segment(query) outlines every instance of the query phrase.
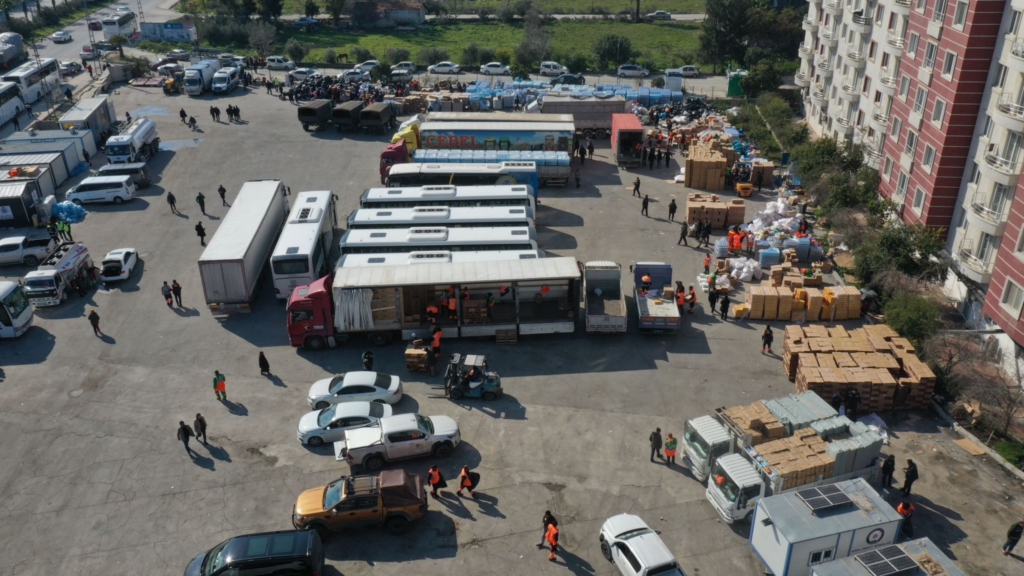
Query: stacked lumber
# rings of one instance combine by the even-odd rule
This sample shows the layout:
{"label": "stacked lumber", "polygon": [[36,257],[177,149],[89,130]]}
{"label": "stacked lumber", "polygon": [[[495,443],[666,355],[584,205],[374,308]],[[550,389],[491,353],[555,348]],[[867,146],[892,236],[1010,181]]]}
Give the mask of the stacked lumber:
{"label": "stacked lumber", "polygon": [[722,415],[733,423],[746,434],[750,435],[750,445],[758,445],[769,440],[786,437],[786,428],[768,409],[765,404],[759,401],[749,405],[732,407],[724,410]]}
{"label": "stacked lumber", "polygon": [[861,398],[861,410],[878,412],[899,409],[922,409],[929,405],[936,381],[935,373],[916,356],[910,343],[886,325],[876,325],[850,330],[840,327],[826,328],[820,325],[798,326],[786,326],[783,348],[783,365],[788,378],[795,383],[797,392],[812,391],[828,402],[836,394],[844,395],[850,390],[856,390]]}
{"label": "stacked lumber", "polygon": [[798,486],[814,482],[823,477],[829,477],[833,475],[835,460],[828,452],[829,443],[818,436],[814,429],[808,427],[796,431],[793,436],[764,443],[757,448],[758,453],[768,465],[772,473],[780,478],[784,487]]}
{"label": "stacked lumber", "polygon": [[713,148],[711,143],[701,143],[693,143],[688,149],[687,157],[684,164],[685,170],[684,185],[690,188],[713,191],[720,191],[725,189],[725,175],[728,168],[727,159],[720,149]]}

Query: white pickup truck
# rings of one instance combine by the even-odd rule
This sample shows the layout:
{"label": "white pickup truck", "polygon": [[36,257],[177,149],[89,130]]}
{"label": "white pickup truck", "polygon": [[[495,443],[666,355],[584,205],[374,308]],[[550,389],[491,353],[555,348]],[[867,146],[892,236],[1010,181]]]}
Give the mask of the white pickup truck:
{"label": "white pickup truck", "polygon": [[13,264],[22,264],[28,266],[36,266],[40,262],[46,259],[49,255],[56,248],[57,244],[45,231],[31,231],[26,235],[16,236],[0,239],[0,265]]}
{"label": "white pickup truck", "polygon": [[460,430],[456,421],[448,416],[425,416],[418,414],[403,414],[381,418],[377,426],[346,430],[344,439],[334,443],[336,460],[348,462],[353,467],[361,466],[371,473],[381,469],[387,461],[429,456],[441,458],[448,457],[461,440]]}

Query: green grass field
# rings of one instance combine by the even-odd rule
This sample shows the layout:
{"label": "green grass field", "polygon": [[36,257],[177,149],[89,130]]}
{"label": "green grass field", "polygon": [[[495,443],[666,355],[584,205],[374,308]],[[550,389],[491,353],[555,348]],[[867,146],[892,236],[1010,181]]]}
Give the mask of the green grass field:
{"label": "green grass field", "polygon": [[[360,31],[337,33],[321,28],[320,32],[311,34],[289,29],[282,34],[281,45],[291,36],[311,45],[310,62],[322,62],[324,50],[332,49],[338,54],[348,53],[353,46],[360,45],[370,49],[376,57],[383,58],[388,48],[407,48],[415,59],[421,48],[436,47],[446,50],[452,60],[458,61],[464,48],[473,43],[483,47],[512,50],[521,40],[523,32],[521,25],[512,26],[495,22],[483,23],[459,23],[434,25],[415,32],[367,33]],[[557,21],[544,26],[552,39],[551,48],[556,58],[565,58],[573,54],[585,54],[593,60],[593,46],[602,35],[619,34],[630,39],[635,50],[643,55],[636,60],[653,66],[652,71],[689,63],[684,53],[695,51],[698,43],[699,23],[669,23],[669,22],[630,24],[611,21]]]}
{"label": "green grass field", "polygon": [[[548,13],[557,14],[596,13],[616,14],[624,10],[635,10],[636,3],[629,0],[592,0],[588,2],[584,0],[577,2],[573,0],[534,0],[532,4]],[[689,14],[704,13],[705,0],[642,0],[641,5],[641,14],[644,15],[659,10],[666,10],[676,14]],[[509,0],[475,0],[464,2],[464,13],[474,13],[482,6],[487,6],[495,10],[507,4]],[[284,0],[284,14],[304,14],[305,0]]]}

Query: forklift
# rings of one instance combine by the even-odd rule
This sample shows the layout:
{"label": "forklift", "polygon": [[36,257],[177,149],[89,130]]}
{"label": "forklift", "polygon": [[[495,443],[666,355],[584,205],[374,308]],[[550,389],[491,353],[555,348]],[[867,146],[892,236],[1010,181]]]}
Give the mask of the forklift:
{"label": "forklift", "polygon": [[488,401],[494,400],[501,396],[503,392],[498,374],[494,372],[489,372],[486,357],[483,355],[452,353],[444,375],[445,381],[445,397],[455,401],[464,398],[481,398]]}

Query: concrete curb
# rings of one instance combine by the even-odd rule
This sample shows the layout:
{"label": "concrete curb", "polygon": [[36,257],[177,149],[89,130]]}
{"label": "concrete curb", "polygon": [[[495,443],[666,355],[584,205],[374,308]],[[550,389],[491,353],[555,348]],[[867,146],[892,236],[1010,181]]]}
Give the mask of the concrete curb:
{"label": "concrete curb", "polygon": [[931,404],[934,412],[950,425],[953,430],[962,436],[969,439],[981,448],[1000,465],[1019,479],[1024,482],[1024,472],[1016,468],[996,452],[988,447],[985,443],[959,425],[933,400]]}

